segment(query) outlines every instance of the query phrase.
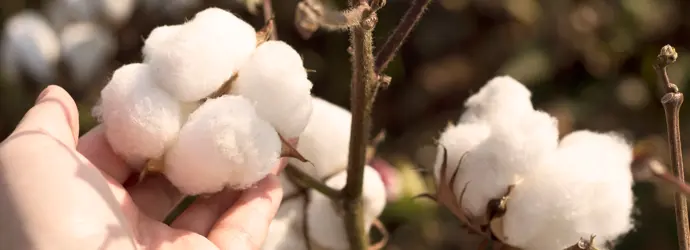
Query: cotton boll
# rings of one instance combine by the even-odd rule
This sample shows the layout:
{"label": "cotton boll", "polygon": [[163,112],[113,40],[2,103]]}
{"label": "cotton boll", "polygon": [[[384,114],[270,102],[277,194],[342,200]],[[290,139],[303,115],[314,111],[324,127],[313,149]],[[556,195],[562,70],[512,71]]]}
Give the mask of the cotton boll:
{"label": "cotton boll", "polygon": [[271,170],[277,166],[282,146],[279,136],[271,125],[258,117],[252,105],[246,98],[235,96],[223,96],[218,98],[208,100],[191,114],[181,130],[177,141],[166,154],[165,161],[165,174],[171,182],[182,192],[189,195],[214,193],[226,187],[238,189],[245,189],[265,177]]}
{"label": "cotton boll", "polygon": [[291,181],[290,180],[286,173],[283,173],[279,175],[279,179],[283,190],[283,197],[288,197],[296,194],[299,190],[298,186]]}
{"label": "cotton boll", "polygon": [[288,162],[316,178],[321,179],[328,177],[343,170],[347,167],[349,147],[351,116],[350,112],[336,105],[317,97],[312,97],[313,110],[306,127],[300,136],[296,149],[311,163],[305,163],[295,159],[289,159]]}
{"label": "cotton boll", "polygon": [[50,21],[50,23],[55,29],[60,30],[67,25],[74,22],[97,21],[99,14],[99,9],[97,1],[89,0],[51,0],[45,6],[45,12],[47,17]]}
{"label": "cotton boll", "polygon": [[161,157],[167,148],[175,139],[180,129],[182,116],[178,102],[158,87],[151,81],[149,67],[144,64],[135,63],[122,66],[114,72],[110,81],[101,92],[101,102],[95,111],[96,115],[102,122],[105,128],[105,134],[113,150],[120,155],[130,164],[140,168],[146,160]]}
{"label": "cotton boll", "polygon": [[55,32],[49,25],[46,19],[37,12],[29,10],[25,10],[16,14],[8,19],[5,24],[3,38],[3,43],[7,50],[12,52],[13,58],[4,58],[10,63],[16,65],[16,68],[26,73],[36,81],[45,84],[51,83],[56,78],[56,67],[60,53],[60,46],[59,41]]}
{"label": "cotton boll", "polygon": [[[341,208],[336,208],[331,200],[317,191],[311,189],[310,194],[311,200],[307,208],[307,222],[309,239],[311,243],[317,246],[333,250],[349,249],[349,245],[344,225]],[[385,187],[378,173],[371,166],[366,166],[364,171],[363,190],[364,224],[368,232],[375,219],[382,213],[386,203],[386,192]],[[344,171],[335,175],[326,181],[325,184],[336,189],[342,189],[345,185],[347,181],[347,173]]]}
{"label": "cotton boll", "polygon": [[112,25],[119,26],[128,21],[132,14],[134,10],[135,4],[135,0],[97,0],[96,3],[98,7],[100,13],[104,19],[109,21]]}
{"label": "cotton boll", "polygon": [[287,138],[296,138],[303,132],[312,111],[311,94],[312,83],[308,79],[300,55],[286,43],[279,41],[267,41],[260,45],[254,52],[250,58],[240,69],[238,77],[232,86],[231,93],[244,96],[255,102],[258,114],[273,125],[281,135]]}
{"label": "cotton boll", "polygon": [[554,118],[543,112],[533,111],[511,126],[504,124],[494,124],[491,128],[491,135],[483,141],[467,154],[461,165],[454,187],[455,192],[458,196],[469,181],[462,205],[475,216],[484,215],[486,206],[490,199],[498,198],[502,196],[510,185],[518,183],[525,175],[536,170],[547,155],[556,150],[558,138],[557,124]]}
{"label": "cotton boll", "polygon": [[111,57],[115,51],[115,41],[111,33],[96,24],[88,22],[70,24],[65,27],[60,35],[62,55],[71,73],[72,78],[76,84],[83,85],[95,80],[99,73],[103,72]]}
{"label": "cotton boll", "polygon": [[441,135],[438,141],[438,149],[434,169],[435,179],[440,180],[440,172],[443,161],[443,146],[447,151],[447,169],[446,176],[449,178],[455,171],[460,160],[464,154],[469,152],[490,135],[490,131],[489,126],[483,123],[469,123],[465,124],[460,124],[453,126],[449,126]]}
{"label": "cotton boll", "polygon": [[155,45],[156,49],[150,50],[144,61],[152,66],[155,81],[163,88],[181,101],[189,102],[201,100],[219,89],[222,84],[230,78],[249,57],[256,46],[256,33],[252,26],[227,11],[217,8],[210,8],[196,14],[194,18],[169,37],[166,42]]}
{"label": "cotton boll", "polygon": [[142,49],[142,53],[144,58],[148,58],[155,52],[151,51],[162,46],[160,44],[164,44],[172,35],[176,33],[181,29],[182,25],[163,25],[165,26],[160,26],[153,29],[145,40],[144,45]]}
{"label": "cotton boll", "polygon": [[631,215],[633,206],[632,177],[629,166],[632,161],[632,148],[621,138],[612,134],[600,134],[588,131],[577,131],[565,137],[557,150],[545,163],[548,167],[536,172],[515,189],[508,201],[508,208],[504,218],[503,230],[509,244],[526,249],[562,249],[582,238],[586,238],[593,234],[597,236],[597,242],[602,243],[615,239],[631,230]]}
{"label": "cotton boll", "polygon": [[305,203],[306,201],[304,197],[299,197],[283,201],[276,215],[270,224],[268,233],[261,249],[266,250],[306,250],[308,249],[306,240],[304,234],[304,217]]}
{"label": "cotton boll", "polygon": [[531,95],[530,91],[521,83],[509,76],[500,76],[492,79],[477,92],[466,100],[465,105],[466,109],[460,119],[460,122],[475,122],[479,120],[484,120],[493,123],[512,123],[521,119],[521,116],[534,110],[530,99]]}

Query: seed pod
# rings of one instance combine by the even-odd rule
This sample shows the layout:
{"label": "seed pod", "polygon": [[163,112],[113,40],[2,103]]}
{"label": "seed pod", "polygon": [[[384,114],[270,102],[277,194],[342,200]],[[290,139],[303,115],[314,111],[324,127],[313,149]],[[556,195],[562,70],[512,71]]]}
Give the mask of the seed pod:
{"label": "seed pod", "polygon": [[274,128],[258,117],[252,105],[246,98],[237,96],[223,96],[218,98],[208,100],[191,114],[181,130],[177,141],[166,154],[165,161],[165,174],[171,182],[182,192],[189,195],[214,193],[226,187],[241,189],[247,188],[265,177],[271,170],[277,166],[282,145],[279,137]]}
{"label": "seed pod", "polygon": [[137,168],[141,168],[146,160],[161,157],[167,148],[177,137],[183,118],[179,103],[152,82],[148,65],[135,63],[122,66],[114,72],[110,81],[101,92],[101,102],[94,112],[104,125],[106,137],[114,151],[120,155],[129,163]]}

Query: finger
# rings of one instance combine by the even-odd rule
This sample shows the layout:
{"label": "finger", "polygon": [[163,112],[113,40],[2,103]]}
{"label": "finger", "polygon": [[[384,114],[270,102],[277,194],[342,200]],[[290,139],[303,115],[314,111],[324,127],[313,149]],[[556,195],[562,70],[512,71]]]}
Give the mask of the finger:
{"label": "finger", "polygon": [[103,125],[98,125],[81,137],[78,142],[77,146],[77,150],[88,159],[99,169],[105,174],[110,176],[120,184],[124,183],[131,174],[132,172],[131,168],[119,157],[113,151],[105,136]]}
{"label": "finger", "polygon": [[241,191],[226,189],[209,197],[199,197],[171,224],[171,227],[191,231],[203,235],[207,235],[220,216],[232,206],[237,201],[241,194]]}
{"label": "finger", "polygon": [[52,85],[44,89],[39,96],[35,104],[24,116],[11,136],[31,131],[35,132],[40,131],[58,140],[71,148],[75,147],[79,131],[78,116],[78,112],[77,107],[74,101],[66,91],[60,87]]}
{"label": "finger", "polygon": [[246,190],[236,203],[228,210],[224,213],[210,231],[208,238],[221,249],[260,249],[266,236],[269,226],[279,207],[282,197],[282,191],[278,177],[274,175],[270,175],[258,183],[256,187]]}
{"label": "finger", "polygon": [[157,221],[162,221],[170,210],[172,209],[183,196],[163,175],[150,175],[142,182],[127,189],[128,190],[134,202],[142,212]]}

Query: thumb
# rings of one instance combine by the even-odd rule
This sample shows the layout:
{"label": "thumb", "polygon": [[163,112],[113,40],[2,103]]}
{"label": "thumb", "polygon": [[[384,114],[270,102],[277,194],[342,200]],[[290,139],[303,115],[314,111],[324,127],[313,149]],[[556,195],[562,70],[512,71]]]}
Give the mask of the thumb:
{"label": "thumb", "polygon": [[24,132],[39,131],[53,137],[63,143],[73,148],[76,146],[79,130],[78,112],[76,104],[69,94],[61,87],[54,85],[50,85],[39,94],[35,104],[25,115],[16,128],[12,135],[18,135]]}

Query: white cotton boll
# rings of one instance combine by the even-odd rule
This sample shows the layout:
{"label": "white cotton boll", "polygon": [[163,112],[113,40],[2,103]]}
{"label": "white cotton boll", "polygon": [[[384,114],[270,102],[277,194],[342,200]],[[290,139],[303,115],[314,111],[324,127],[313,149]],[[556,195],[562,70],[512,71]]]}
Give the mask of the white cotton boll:
{"label": "white cotton boll", "polygon": [[306,127],[300,136],[296,149],[311,163],[304,163],[295,159],[289,159],[288,162],[293,165],[310,174],[316,178],[321,179],[328,177],[343,170],[347,167],[349,147],[351,119],[351,113],[343,108],[317,97],[312,97],[313,110]]}
{"label": "white cotton boll", "polygon": [[50,20],[50,23],[55,29],[60,30],[67,25],[72,22],[96,21],[99,14],[98,2],[91,0],[52,0],[45,5],[45,10],[47,18]]}
{"label": "white cotton boll", "polygon": [[[349,249],[349,245],[344,225],[341,208],[335,208],[331,199],[314,190],[310,190],[310,196],[311,200],[307,208],[307,221],[308,233],[310,242],[318,246],[333,250],[341,250]],[[364,224],[368,233],[375,219],[381,214],[386,204],[386,192],[384,184],[378,172],[370,166],[366,166],[364,171],[363,190]],[[342,189],[345,185],[347,181],[347,173],[344,171],[335,175],[326,181],[325,184],[336,189]]]}
{"label": "white cotton boll", "polygon": [[464,154],[469,152],[490,135],[490,131],[489,126],[483,123],[467,123],[448,127],[441,135],[438,141],[438,149],[434,168],[434,172],[436,180],[440,180],[440,172],[443,161],[443,149],[441,146],[445,147],[447,151],[447,167],[446,175],[448,179],[455,171],[460,160]]}
{"label": "white cotton boll", "polygon": [[115,51],[115,38],[105,28],[93,23],[87,22],[71,24],[65,27],[60,35],[62,56],[70,71],[72,78],[76,84],[81,85],[87,84],[91,81],[95,80],[99,73],[104,71]]}
{"label": "white cotton boll", "polygon": [[544,158],[556,149],[558,140],[558,133],[556,120],[544,112],[533,111],[522,118],[513,125],[493,124],[490,136],[484,140],[466,155],[462,163],[455,183],[454,190],[457,195],[461,194],[465,184],[469,182],[463,201],[463,207],[476,216],[484,215],[486,206],[490,199],[499,198],[505,193],[509,185],[518,183],[526,174],[537,170]]}
{"label": "white cotton boll", "polygon": [[152,67],[155,79],[159,85],[181,101],[190,102],[200,100],[217,91],[222,84],[232,76],[249,57],[256,46],[256,33],[252,26],[227,11],[217,8],[210,8],[196,14],[192,20],[184,24],[180,30],[171,35],[166,42],[157,45],[144,60]]}
{"label": "white cotton boll", "polygon": [[297,197],[292,199],[282,202],[278,211],[271,223],[269,227],[268,233],[261,249],[264,250],[308,250],[306,239],[304,234],[305,198],[303,197]]}
{"label": "white cotton boll", "polygon": [[223,96],[218,98],[208,100],[191,114],[181,130],[177,141],[166,154],[165,161],[166,165],[164,173],[173,184],[182,192],[189,195],[214,193],[226,187],[241,189],[249,187],[266,176],[278,163],[282,145],[277,133],[271,125],[258,117],[251,103],[245,97],[231,96]]}
{"label": "white cotton boll", "polygon": [[168,40],[173,34],[177,33],[181,29],[182,25],[163,25],[165,26],[160,26],[153,29],[149,34],[144,43],[142,50],[143,57],[146,58],[150,57],[154,52],[152,51],[158,48]]}
{"label": "white cotton boll", "polygon": [[240,69],[238,76],[231,89],[231,93],[244,96],[255,102],[256,109],[260,116],[271,123],[284,138],[296,138],[303,132],[312,111],[311,94],[312,83],[308,79],[300,55],[286,43],[279,41],[266,41],[257,48],[249,59]]}
{"label": "white cotton boll", "polygon": [[132,14],[134,10],[135,4],[136,4],[134,0],[97,0],[96,3],[100,12],[104,19],[108,20],[112,25],[119,26],[128,21]]}
{"label": "white cotton boll", "polygon": [[514,246],[529,250],[562,249],[582,238],[586,238],[593,234],[597,236],[597,240],[600,244],[616,239],[632,229],[631,213],[633,208],[632,177],[629,167],[632,161],[632,148],[621,138],[612,134],[601,134],[588,131],[579,131],[570,134],[563,139],[557,151],[544,163],[547,167],[529,177],[511,193],[506,214],[503,218],[503,230],[507,238],[506,242]]}
{"label": "white cotton boll", "polygon": [[531,101],[531,92],[521,83],[509,76],[500,76],[492,79],[486,84],[476,93],[468,98],[465,103],[466,109],[460,119],[460,122],[475,122],[479,120],[484,120],[489,122],[508,123],[516,122],[521,116],[534,110]]}
{"label": "white cotton boll", "polygon": [[146,160],[161,157],[167,148],[175,139],[179,131],[183,117],[178,103],[164,91],[158,88],[151,80],[149,68],[146,64],[135,63],[122,66],[114,72],[110,81],[101,92],[101,101],[95,112],[104,125],[107,139],[114,151],[120,155],[130,164],[140,168]]}
{"label": "white cotton boll", "polygon": [[279,179],[283,190],[283,197],[286,197],[291,196],[296,194],[300,191],[298,186],[290,180],[286,173],[283,173],[279,175]]}
{"label": "white cotton boll", "polygon": [[56,76],[56,68],[60,53],[60,44],[56,33],[49,25],[47,21],[43,16],[36,12],[31,10],[25,10],[16,14],[8,19],[5,24],[3,37],[2,41],[7,51],[12,51],[13,58],[5,58],[12,64],[16,64],[16,69],[25,72],[36,81],[47,84],[53,81]]}

